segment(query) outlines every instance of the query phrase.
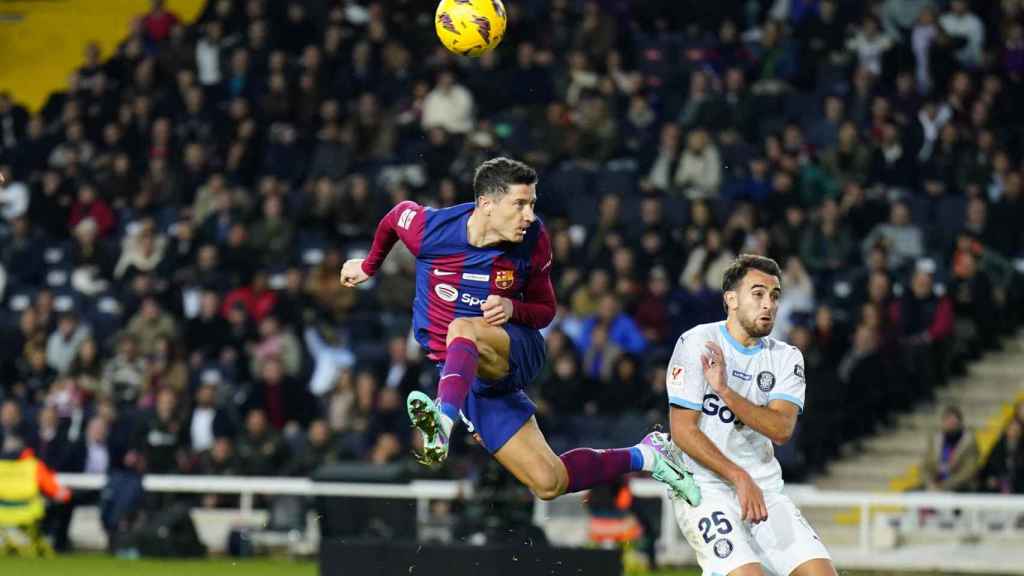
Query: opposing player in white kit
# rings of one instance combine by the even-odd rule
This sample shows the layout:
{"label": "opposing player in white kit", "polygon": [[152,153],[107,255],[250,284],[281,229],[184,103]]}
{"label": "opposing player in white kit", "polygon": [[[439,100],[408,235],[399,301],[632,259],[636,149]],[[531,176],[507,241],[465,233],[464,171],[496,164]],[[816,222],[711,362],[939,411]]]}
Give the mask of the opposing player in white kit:
{"label": "opposing player in white kit", "polygon": [[667,372],[672,443],[665,437],[659,448],[675,454],[691,470],[704,498],[697,508],[680,501],[673,508],[681,530],[696,552],[704,576],[758,576],[769,573],[778,576],[836,576],[828,551],[792,501],[782,493],[783,479],[771,444],[783,444],[790,439],[803,406],[805,387],[802,353],[796,348],[770,337],[781,292],[781,272],[775,260],[753,255],[741,255],[728,269],[722,282],[727,320],[698,326],[684,333],[676,344]]}

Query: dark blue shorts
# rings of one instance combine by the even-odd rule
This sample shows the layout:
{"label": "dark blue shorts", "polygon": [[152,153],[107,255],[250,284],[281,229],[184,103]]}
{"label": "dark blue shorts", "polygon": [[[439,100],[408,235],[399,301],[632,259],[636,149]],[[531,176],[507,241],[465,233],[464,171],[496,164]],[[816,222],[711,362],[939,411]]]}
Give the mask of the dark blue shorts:
{"label": "dark blue shorts", "polygon": [[471,431],[477,433],[488,451],[492,454],[502,447],[534,414],[536,407],[526,394],[524,390],[535,378],[544,366],[546,358],[546,349],[543,337],[538,330],[507,322],[504,327],[510,338],[509,375],[499,381],[490,381],[477,378],[471,388],[462,411],[464,418]]}

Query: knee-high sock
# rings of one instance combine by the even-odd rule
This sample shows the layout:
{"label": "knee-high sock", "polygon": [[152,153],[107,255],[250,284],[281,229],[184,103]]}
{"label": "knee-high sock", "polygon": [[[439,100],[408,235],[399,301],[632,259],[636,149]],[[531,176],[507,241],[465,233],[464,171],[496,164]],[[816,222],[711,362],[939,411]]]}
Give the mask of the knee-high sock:
{"label": "knee-high sock", "polygon": [[588,489],[594,486],[607,483],[622,475],[643,469],[643,455],[640,449],[636,447],[605,450],[596,450],[588,448],[577,448],[563,454],[559,457],[567,468],[569,482],[566,492],[570,493]]}
{"label": "knee-high sock", "polygon": [[446,359],[438,385],[438,396],[441,411],[454,422],[459,421],[459,412],[463,405],[476,374],[479,354],[475,343],[465,338],[460,337],[452,339],[447,348]]}

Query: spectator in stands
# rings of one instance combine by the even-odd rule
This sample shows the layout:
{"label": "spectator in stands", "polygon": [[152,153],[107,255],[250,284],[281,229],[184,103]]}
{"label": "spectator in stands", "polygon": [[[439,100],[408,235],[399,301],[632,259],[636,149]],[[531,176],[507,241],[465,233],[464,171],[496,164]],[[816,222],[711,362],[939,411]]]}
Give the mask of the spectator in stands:
{"label": "spectator in stands", "polygon": [[46,344],[46,350],[47,364],[54,369],[57,373],[62,375],[67,373],[82,344],[90,337],[90,330],[88,326],[80,323],[77,315],[72,312],[61,314],[57,328],[49,337]]}
{"label": "spectator in stands", "polygon": [[921,483],[918,487],[930,491],[967,492],[974,490],[977,485],[979,462],[980,457],[977,442],[972,431],[966,428],[961,411],[957,406],[946,406],[942,413],[941,428],[938,434],[929,437],[928,449],[921,464]]}
{"label": "spectator in stands", "polygon": [[919,266],[912,276],[910,292],[890,306],[890,320],[901,336],[908,355],[908,367],[920,393],[930,397],[933,393],[933,388],[944,383],[947,376],[949,338],[953,332],[955,316],[952,301],[948,296],[935,294],[932,273],[925,267]]}
{"label": "spectator in stands", "polygon": [[808,271],[814,278],[816,285],[828,286],[842,270],[849,259],[853,244],[849,232],[840,219],[839,205],[832,199],[826,199],[820,206],[817,223],[805,231],[800,247],[800,256]]}
{"label": "spectator in stands", "polygon": [[293,378],[298,376],[302,368],[302,351],[298,340],[290,329],[281,326],[276,317],[271,315],[264,318],[259,322],[259,339],[249,352],[251,360],[250,371],[254,374],[260,374],[266,362],[277,361],[288,377]]}
{"label": "spectator in stands", "polygon": [[148,357],[147,369],[143,385],[143,405],[150,405],[156,395],[166,390],[173,392],[177,396],[183,396],[188,389],[189,376],[187,364],[180,351],[175,338],[165,334],[157,338],[153,353]]}
{"label": "spectator in stands", "polygon": [[321,466],[333,464],[343,459],[351,456],[340,451],[335,439],[326,422],[318,419],[310,423],[305,445],[301,451],[293,455],[291,460],[287,465],[285,475],[292,476],[310,477]]}
{"label": "spectator in stands", "polygon": [[342,262],[340,252],[336,249],[332,248],[327,250],[326,254],[322,262],[309,272],[306,282],[306,289],[320,312],[333,322],[342,322],[347,318],[349,313],[356,304],[357,295],[351,290],[344,289],[339,283],[337,277]]}
{"label": "spectator in stands", "polygon": [[133,234],[128,235],[123,242],[121,256],[115,267],[114,276],[118,279],[124,278],[129,279],[138,273],[153,273],[163,261],[167,243],[166,238],[157,232],[154,221],[147,218],[138,223]]}
{"label": "spectator in stands", "polygon": [[785,340],[792,328],[802,317],[808,317],[813,313],[815,302],[814,284],[804,267],[800,259],[794,256],[789,258],[786,262],[782,280],[785,289],[779,303],[773,334],[780,335],[779,338]]}
{"label": "spectator in stands", "polygon": [[217,389],[220,384],[219,377],[209,377],[204,376],[195,394],[195,402],[185,427],[188,435],[188,445],[193,454],[202,454],[213,450],[218,439],[232,436],[234,432],[234,425],[228,412],[218,405],[217,396]]}
{"label": "spectator in stands", "polygon": [[147,472],[155,474],[175,474],[185,472],[190,465],[186,452],[188,428],[186,427],[183,415],[177,401],[178,393],[170,389],[164,389],[157,394],[154,408],[145,417],[142,452]]}
{"label": "spectator in stands", "polygon": [[957,57],[962,64],[971,67],[978,66],[981,62],[985,39],[985,30],[981,19],[975,14],[969,11],[968,2],[964,0],[952,0],[949,5],[950,11],[942,15],[939,19],[939,23],[942,29],[952,37],[964,40],[964,47],[957,53]]}
{"label": "spectator in stands", "polygon": [[190,363],[193,368],[219,355],[222,348],[229,340],[229,324],[221,314],[221,310],[219,294],[214,289],[205,289],[201,292],[199,311],[197,316],[187,321],[184,332],[184,340],[187,350],[191,351]]}
{"label": "spectator in stands", "polygon": [[452,134],[466,134],[472,129],[474,117],[474,99],[471,93],[463,86],[457,83],[453,72],[446,70],[438,73],[436,85],[427,95],[424,101],[422,117],[422,127],[426,130],[435,127],[440,127]]}
{"label": "spectator in stands", "polygon": [[96,224],[96,236],[101,239],[106,238],[110,233],[116,222],[115,216],[110,207],[103,198],[98,197],[95,185],[89,182],[84,182],[79,187],[76,201],[72,204],[68,224],[69,228],[73,229],[81,222],[86,219],[90,219]]}
{"label": "spectator in stands", "polygon": [[237,445],[237,452],[239,463],[239,470],[244,474],[258,476],[274,476],[280,473],[286,457],[284,446],[279,435],[268,424],[267,416],[262,409],[254,409],[249,412],[246,418],[245,429]]}
{"label": "spectator in stands", "polygon": [[26,402],[30,405],[40,402],[44,397],[51,384],[57,376],[57,372],[47,364],[46,348],[43,339],[39,337],[26,343],[13,386],[10,392],[10,396]]}
{"label": "spectator in stands", "polygon": [[[237,476],[245,473],[241,467],[234,451],[234,446],[230,437],[216,437],[211,449],[199,453],[194,470],[195,474],[217,476]],[[204,494],[201,498],[201,503],[204,508],[216,508],[220,507],[229,508],[237,507],[237,496],[221,494]]]}
{"label": "spectator in stands", "polygon": [[19,453],[23,448],[31,446],[35,441],[31,424],[24,419],[21,408],[15,400],[6,400],[0,406],[0,452],[7,453]]}
{"label": "spectator in stands", "polygon": [[85,339],[78,348],[78,352],[75,356],[68,371],[68,375],[75,379],[77,385],[86,402],[90,401],[102,392],[103,364],[99,357],[99,345],[93,337]]}
{"label": "spectator in stands", "polygon": [[622,349],[616,342],[609,340],[608,328],[606,324],[600,323],[593,326],[589,333],[589,343],[585,348],[582,357],[583,370],[582,374],[592,386],[599,388],[611,382],[615,365],[618,359],[623,353]]}
{"label": "spectator in stands", "polygon": [[888,255],[891,269],[895,270],[902,269],[924,254],[924,237],[920,228],[911,222],[910,211],[907,205],[902,202],[896,202],[891,205],[889,219],[887,223],[878,224],[862,242],[862,251],[866,257],[869,250],[873,248],[880,243]]}
{"label": "spectator in stands", "polygon": [[164,42],[170,35],[173,28],[178,25],[179,19],[177,15],[167,10],[164,6],[164,0],[151,0],[151,10],[142,17],[142,26],[145,31],[146,37],[151,43],[158,44]]}
{"label": "spectator in stands", "polygon": [[177,328],[175,320],[170,314],[163,310],[156,298],[152,296],[148,296],[143,299],[139,310],[129,321],[125,331],[126,336],[133,338],[137,343],[140,353],[147,356],[152,356],[158,352],[157,348],[161,340],[177,338]]}
{"label": "spectator in stands", "polygon": [[[390,455],[390,449],[393,438],[402,447],[408,446],[410,439],[409,429],[401,395],[398,389],[385,387],[380,389],[377,398],[377,404],[373,415],[370,420],[365,439],[369,457],[375,461],[382,453]],[[384,456],[385,460],[390,460],[390,456]]]}
{"label": "spectator in stands", "polygon": [[1005,430],[990,453],[984,467],[980,473],[980,487],[982,491],[1006,494],[1024,494],[1024,444],[1021,440],[1024,435],[1024,423],[1014,415],[1007,425]]}
{"label": "spectator in stands", "polygon": [[720,292],[725,270],[734,258],[733,252],[727,247],[723,246],[722,233],[716,228],[712,228],[707,231],[703,242],[691,251],[679,279],[679,284],[691,292],[698,292],[705,289],[714,292]]}
{"label": "spectator in stands", "polygon": [[857,32],[847,43],[847,48],[857,56],[859,65],[865,68],[873,74],[878,75],[882,73],[882,61],[885,53],[893,47],[893,40],[881,27],[879,20],[873,15],[868,15],[863,20]]}
{"label": "spectator in stands", "polygon": [[133,405],[138,399],[141,393],[144,382],[146,367],[146,361],[140,356],[139,346],[135,338],[125,333],[117,338],[116,350],[115,354],[104,366],[100,389],[100,395],[114,400],[120,404]]}
{"label": "spectator in stands", "polygon": [[596,314],[584,322],[583,329],[577,344],[579,349],[584,350],[590,348],[591,332],[598,324],[606,329],[608,340],[626,352],[638,354],[643,352],[647,344],[639,328],[631,317],[622,310],[621,303],[615,295],[606,294],[601,297]]}
{"label": "spectator in stands", "polygon": [[690,132],[687,138],[687,145],[681,156],[678,168],[673,179],[674,185],[684,193],[689,199],[704,199],[717,197],[721,180],[721,165],[718,151],[705,130],[697,129]]}

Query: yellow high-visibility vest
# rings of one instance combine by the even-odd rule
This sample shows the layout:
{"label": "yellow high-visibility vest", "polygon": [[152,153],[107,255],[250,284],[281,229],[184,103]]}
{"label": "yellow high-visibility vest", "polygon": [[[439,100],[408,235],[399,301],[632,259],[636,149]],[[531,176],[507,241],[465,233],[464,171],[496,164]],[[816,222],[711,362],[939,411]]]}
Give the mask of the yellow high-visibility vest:
{"label": "yellow high-visibility vest", "polygon": [[37,469],[38,461],[34,458],[24,458],[17,460],[0,460],[0,526],[22,526],[34,523],[41,519],[45,513],[44,502],[39,490],[37,475]]}

